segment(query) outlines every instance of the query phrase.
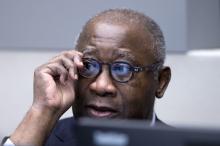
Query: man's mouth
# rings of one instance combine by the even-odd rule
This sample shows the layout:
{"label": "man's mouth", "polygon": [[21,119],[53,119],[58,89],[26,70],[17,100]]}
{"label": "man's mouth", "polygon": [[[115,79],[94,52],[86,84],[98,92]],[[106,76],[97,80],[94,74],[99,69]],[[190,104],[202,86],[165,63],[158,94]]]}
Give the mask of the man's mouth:
{"label": "man's mouth", "polygon": [[114,117],[117,113],[118,112],[114,109],[110,107],[103,106],[89,105],[85,107],[87,108],[86,109],[88,113],[88,114],[90,117],[103,118],[110,118]]}

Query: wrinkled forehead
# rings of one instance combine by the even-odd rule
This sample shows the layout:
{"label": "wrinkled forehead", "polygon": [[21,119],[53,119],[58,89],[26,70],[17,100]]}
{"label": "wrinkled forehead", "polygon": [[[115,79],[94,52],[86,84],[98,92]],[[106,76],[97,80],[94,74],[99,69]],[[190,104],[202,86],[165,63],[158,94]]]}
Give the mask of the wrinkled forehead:
{"label": "wrinkled forehead", "polygon": [[135,26],[124,24],[112,24],[100,22],[96,22],[91,24],[87,26],[84,36],[83,40],[79,41],[80,45],[79,51],[84,52],[89,52],[84,50],[86,49],[91,50],[87,47],[85,46],[94,46],[98,48],[94,49],[91,49],[94,51],[98,51],[101,49],[107,53],[109,49],[110,50],[114,50],[114,54],[116,52],[122,56],[123,56],[127,55],[130,59],[131,58],[138,60],[142,62],[147,59],[148,61],[153,59],[152,51],[151,51],[153,44],[151,35],[147,31],[142,28]]}
{"label": "wrinkled forehead", "polygon": [[83,49],[82,53],[84,54],[84,57],[91,56],[95,56],[102,60],[104,60],[108,62],[113,62],[118,59],[123,59],[135,64],[137,60],[136,56],[128,49],[126,48],[107,49],[103,48],[104,49],[99,49],[95,47],[87,46],[87,47]]}

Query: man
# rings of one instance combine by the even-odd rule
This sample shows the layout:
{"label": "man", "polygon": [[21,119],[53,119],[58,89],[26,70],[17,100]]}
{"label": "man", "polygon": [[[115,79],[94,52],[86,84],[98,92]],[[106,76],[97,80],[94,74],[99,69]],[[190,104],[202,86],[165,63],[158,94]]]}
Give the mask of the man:
{"label": "man", "polygon": [[70,118],[56,124],[62,114],[72,106],[73,112],[75,118],[86,116],[86,117],[103,118],[117,118],[126,119],[155,120],[154,109],[154,105],[155,97],[161,98],[167,87],[171,77],[171,72],[169,67],[163,65],[165,57],[165,45],[163,35],[158,25],[150,18],[138,12],[127,9],[112,9],[100,13],[88,21],[81,32],[76,45],[75,50],[66,51],[53,58],[48,62],[37,68],[34,74],[34,98],[33,103],[23,120],[8,140],[17,145],[45,145],[62,145],[73,145],[73,118]]}

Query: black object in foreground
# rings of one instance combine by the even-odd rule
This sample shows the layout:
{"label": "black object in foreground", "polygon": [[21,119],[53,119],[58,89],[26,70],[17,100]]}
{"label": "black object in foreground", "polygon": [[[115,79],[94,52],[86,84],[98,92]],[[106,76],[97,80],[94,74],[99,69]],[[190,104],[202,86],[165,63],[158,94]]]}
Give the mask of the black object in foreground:
{"label": "black object in foreground", "polygon": [[220,146],[220,130],[208,129],[178,128],[174,128],[158,124],[152,127],[145,121],[116,120],[102,119],[95,119],[83,118],[77,120],[76,126],[76,130],[77,146]]}

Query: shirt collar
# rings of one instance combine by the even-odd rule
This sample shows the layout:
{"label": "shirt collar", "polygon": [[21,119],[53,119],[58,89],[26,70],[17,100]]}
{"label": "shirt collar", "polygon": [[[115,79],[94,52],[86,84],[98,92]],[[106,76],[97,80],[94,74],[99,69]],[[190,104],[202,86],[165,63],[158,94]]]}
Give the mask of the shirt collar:
{"label": "shirt collar", "polygon": [[156,121],[156,116],[155,111],[153,111],[152,120],[151,118],[150,126],[154,126]]}

